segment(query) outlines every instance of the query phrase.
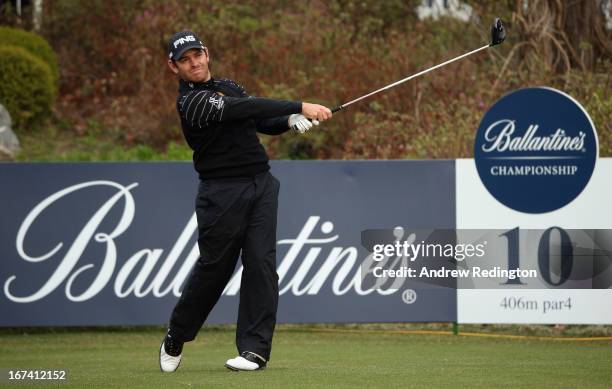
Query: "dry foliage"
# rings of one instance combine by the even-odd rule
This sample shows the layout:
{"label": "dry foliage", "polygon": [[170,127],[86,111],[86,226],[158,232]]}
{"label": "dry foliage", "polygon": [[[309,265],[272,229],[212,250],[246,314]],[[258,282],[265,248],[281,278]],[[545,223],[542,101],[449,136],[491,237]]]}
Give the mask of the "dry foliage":
{"label": "dry foliage", "polygon": [[478,15],[470,24],[447,19],[436,22],[416,20],[413,10],[420,1],[388,0],[384,5],[374,0],[313,0],[289,3],[278,0],[215,1],[93,0],[86,2],[46,0],[44,33],[56,49],[60,61],[62,97],[56,108],[57,116],[81,133],[91,130],[92,122],[126,144],[147,144],[159,148],[181,137],[175,111],[176,81],[165,67],[165,40],[175,31],[186,28],[195,30],[211,49],[213,75],[234,78],[255,95],[317,102],[332,106],[482,45],[488,38],[488,26],[494,15],[507,21],[508,43],[430,74],[342,112],[320,130],[311,131],[307,137],[284,136],[264,139],[273,158],[446,158],[471,157],[475,130],[487,107],[511,89],[535,85],[548,85],[566,90],[586,106],[599,129],[602,155],[611,154],[610,32],[604,29],[597,1],[517,0],[472,2]]}

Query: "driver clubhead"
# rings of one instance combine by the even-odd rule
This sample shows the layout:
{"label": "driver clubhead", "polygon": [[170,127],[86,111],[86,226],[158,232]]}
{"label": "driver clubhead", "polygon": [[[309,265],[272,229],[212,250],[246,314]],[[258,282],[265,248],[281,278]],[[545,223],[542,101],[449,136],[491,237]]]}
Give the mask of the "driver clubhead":
{"label": "driver clubhead", "polygon": [[503,42],[506,36],[506,32],[502,22],[500,18],[495,18],[494,22],[491,28],[491,42],[489,46],[494,46],[499,44]]}

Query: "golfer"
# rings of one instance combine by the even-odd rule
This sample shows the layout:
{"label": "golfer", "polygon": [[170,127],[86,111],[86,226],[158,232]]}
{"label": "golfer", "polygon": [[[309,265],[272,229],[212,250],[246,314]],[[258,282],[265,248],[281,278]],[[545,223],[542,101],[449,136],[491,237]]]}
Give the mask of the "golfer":
{"label": "golfer", "polygon": [[276,230],[279,181],[270,174],[267,155],[255,132],[278,136],[291,128],[303,133],[319,122],[331,118],[332,114],[329,109],[321,105],[248,96],[243,87],[231,80],[212,78],[209,67],[209,50],[192,31],[182,31],[174,35],[168,42],[168,67],[179,79],[179,93],[177,107],[186,141],[193,150],[193,162],[200,179],[195,205],[198,225],[198,243],[200,255],[191,272],[181,296],[170,317],[168,331],[160,347],[159,361],[162,372],[174,372],[180,364],[184,342],[193,341],[234,272],[239,256],[243,264],[236,335],[237,357],[227,360],[225,366],[230,369],[251,371],[265,368],[270,356],[278,302],[278,276],[276,272]]}

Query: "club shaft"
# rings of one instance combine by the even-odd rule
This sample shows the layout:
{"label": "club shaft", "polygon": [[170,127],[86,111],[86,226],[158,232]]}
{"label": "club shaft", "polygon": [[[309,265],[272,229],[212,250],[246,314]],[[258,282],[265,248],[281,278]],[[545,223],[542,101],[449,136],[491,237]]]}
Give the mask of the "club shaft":
{"label": "club shaft", "polygon": [[476,53],[489,47],[490,45],[488,44],[479,48],[459,56],[437,65],[405,78],[383,87],[379,89],[357,98],[332,109],[332,112],[336,112],[342,110],[350,105],[367,98],[378,93],[386,90],[408,81],[436,69],[468,56]]}

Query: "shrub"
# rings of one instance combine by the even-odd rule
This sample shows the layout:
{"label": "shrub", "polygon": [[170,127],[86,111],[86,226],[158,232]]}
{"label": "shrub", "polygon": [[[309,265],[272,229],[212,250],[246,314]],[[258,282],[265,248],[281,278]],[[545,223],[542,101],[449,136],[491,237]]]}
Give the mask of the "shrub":
{"label": "shrub", "polygon": [[0,46],[0,103],[5,106],[11,115],[16,129],[24,130],[40,124],[51,112],[55,91],[52,73],[47,64],[23,48],[12,46]]}
{"label": "shrub", "polygon": [[56,85],[59,78],[59,74],[57,58],[55,53],[47,41],[38,34],[19,29],[7,27],[0,27],[0,46],[16,46],[24,48],[32,54],[45,62],[50,68],[53,79],[53,84]]}

